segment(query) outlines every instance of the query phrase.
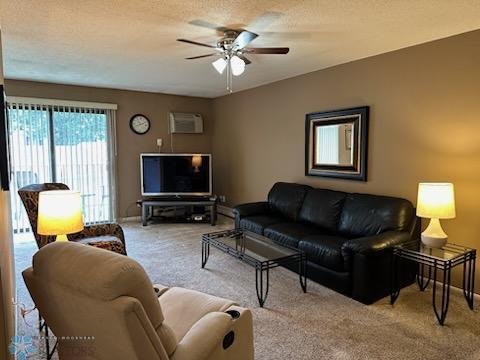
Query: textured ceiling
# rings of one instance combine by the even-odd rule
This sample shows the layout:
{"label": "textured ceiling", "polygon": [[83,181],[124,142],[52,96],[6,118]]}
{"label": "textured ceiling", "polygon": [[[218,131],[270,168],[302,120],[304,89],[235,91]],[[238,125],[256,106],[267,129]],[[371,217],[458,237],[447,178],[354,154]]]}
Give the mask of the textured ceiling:
{"label": "textured ceiling", "polygon": [[200,26],[205,23],[247,28],[261,35],[250,45],[255,46],[288,46],[292,49],[288,55],[249,55],[252,62],[241,77],[234,78],[234,90],[245,89],[357,59],[480,28],[480,0],[269,0],[265,1],[245,0],[155,0],[0,0],[3,42],[4,70],[7,78],[159,92],[175,94],[214,97],[225,94],[225,78],[216,73],[211,65],[212,57],[188,62],[184,57],[209,53],[209,49],[176,42],[176,37],[214,44],[218,38],[215,30]]}

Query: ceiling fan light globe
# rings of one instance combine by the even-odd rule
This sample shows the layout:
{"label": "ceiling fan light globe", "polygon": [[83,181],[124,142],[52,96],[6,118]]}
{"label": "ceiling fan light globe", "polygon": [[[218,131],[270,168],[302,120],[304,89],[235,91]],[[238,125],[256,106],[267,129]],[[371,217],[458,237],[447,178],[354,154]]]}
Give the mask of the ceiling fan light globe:
{"label": "ceiling fan light globe", "polygon": [[230,62],[232,73],[234,76],[238,76],[242,74],[244,72],[245,68],[245,63],[242,59],[237,56],[233,56],[230,60]]}
{"label": "ceiling fan light globe", "polygon": [[227,61],[225,59],[221,58],[220,58],[213,62],[212,63],[213,66],[219,74],[222,74],[224,71],[227,65]]}

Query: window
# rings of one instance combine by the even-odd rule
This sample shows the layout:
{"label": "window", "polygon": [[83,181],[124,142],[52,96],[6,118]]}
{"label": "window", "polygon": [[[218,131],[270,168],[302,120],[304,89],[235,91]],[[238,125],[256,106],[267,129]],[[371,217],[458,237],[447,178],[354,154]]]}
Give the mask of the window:
{"label": "window", "polygon": [[10,101],[7,105],[11,169],[12,221],[14,232],[26,232],[30,227],[26,214],[17,193],[18,188],[34,183],[59,182],[67,184],[71,189],[79,191],[82,196],[84,221],[88,224],[114,221],[115,215],[114,176],[113,172],[115,109],[94,108],[49,104],[32,104]]}

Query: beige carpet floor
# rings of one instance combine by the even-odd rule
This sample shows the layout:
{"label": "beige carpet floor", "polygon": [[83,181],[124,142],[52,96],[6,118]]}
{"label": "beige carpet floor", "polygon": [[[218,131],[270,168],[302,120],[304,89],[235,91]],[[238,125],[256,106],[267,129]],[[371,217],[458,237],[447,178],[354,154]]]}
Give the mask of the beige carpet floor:
{"label": "beige carpet floor", "polygon": [[[232,227],[231,219],[221,218],[220,224],[215,227],[204,224],[160,224],[143,227],[137,223],[124,223],[128,254],[144,266],[152,281],[171,286],[185,287],[232,299],[253,310],[254,322],[256,359],[266,360],[327,359],[349,360],[372,359],[451,359],[480,359],[480,327],[479,304],[473,312],[469,310],[461,292],[453,289],[445,327],[438,325],[431,306],[431,287],[421,294],[414,285],[403,290],[394,307],[390,306],[388,297],[372,305],[366,306],[310,281],[307,295],[301,291],[297,275],[281,267],[271,271],[271,286],[265,308],[260,308],[257,302],[254,285],[254,269],[213,248],[206,269],[201,269],[200,234]],[[16,258],[17,272],[30,265],[32,255],[36,249],[32,242],[16,245]],[[36,327],[36,311],[27,314],[26,323],[20,319],[19,335],[38,335]],[[22,280],[18,275],[18,297],[27,308],[33,306]],[[39,353],[28,359],[43,359],[44,345],[40,344]]]}

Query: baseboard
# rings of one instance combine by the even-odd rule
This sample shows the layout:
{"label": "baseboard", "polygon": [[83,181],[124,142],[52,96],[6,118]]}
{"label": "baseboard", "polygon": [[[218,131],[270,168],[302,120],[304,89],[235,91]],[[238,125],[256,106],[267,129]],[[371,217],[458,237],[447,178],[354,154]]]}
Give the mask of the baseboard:
{"label": "baseboard", "polygon": [[119,218],[118,221],[121,222],[131,222],[136,221],[140,222],[141,218],[140,216],[130,216],[132,217],[127,217]]}
{"label": "baseboard", "polygon": [[233,211],[232,208],[222,205],[218,205],[217,208],[217,212],[222,215],[226,216],[233,219],[234,217]]}

